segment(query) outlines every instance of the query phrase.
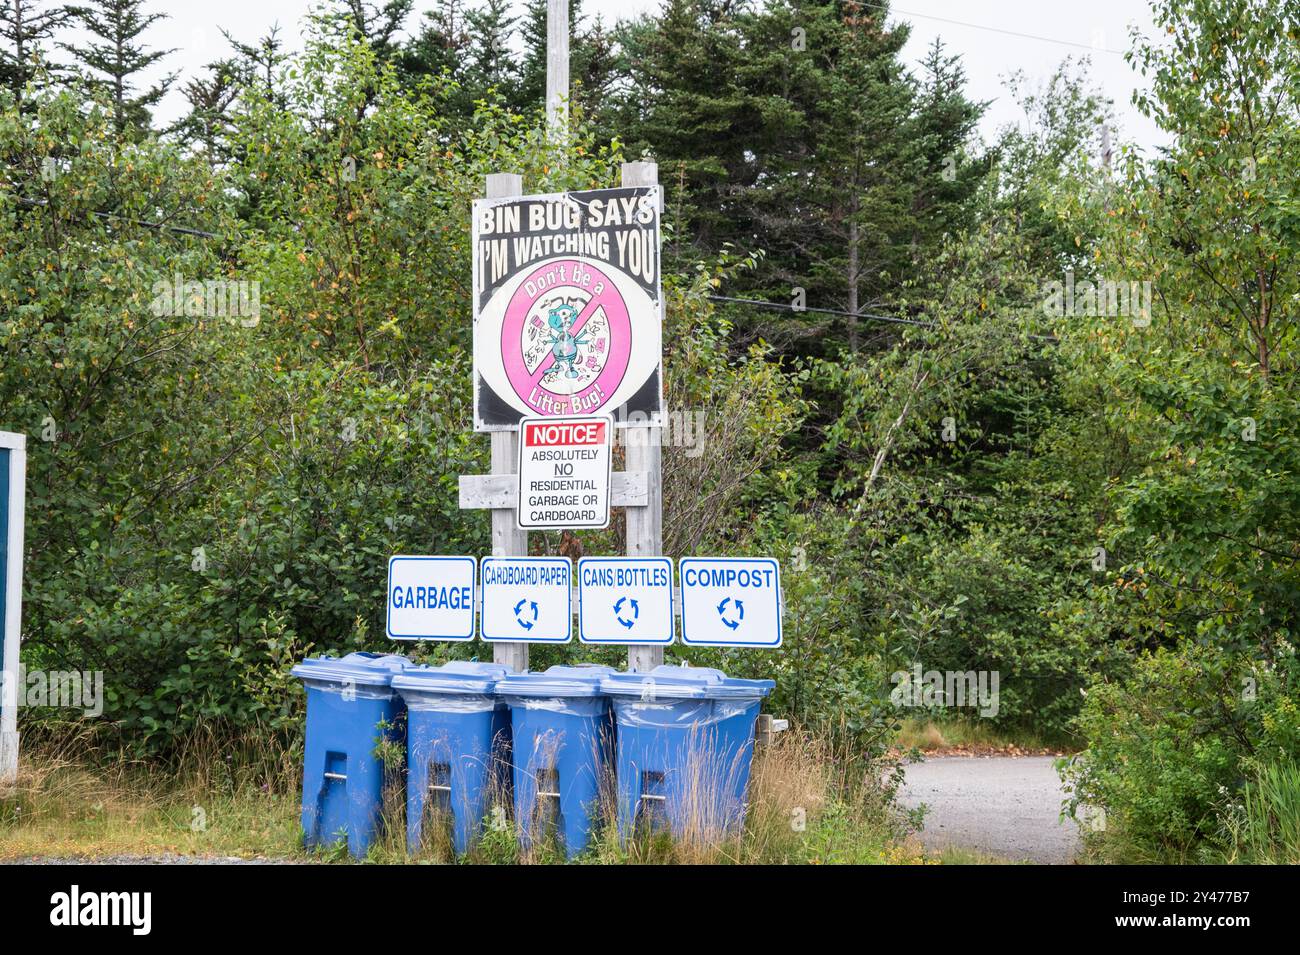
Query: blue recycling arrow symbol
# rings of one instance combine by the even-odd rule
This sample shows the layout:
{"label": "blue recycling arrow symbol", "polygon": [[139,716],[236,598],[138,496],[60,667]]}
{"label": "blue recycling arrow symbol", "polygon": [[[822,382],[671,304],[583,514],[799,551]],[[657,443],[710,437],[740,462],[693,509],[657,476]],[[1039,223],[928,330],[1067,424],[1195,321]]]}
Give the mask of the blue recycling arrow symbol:
{"label": "blue recycling arrow symbol", "polygon": [[[734,631],[740,626],[740,622],[744,620],[744,607],[743,602],[739,599],[734,599],[730,597],[725,597],[716,608],[722,623],[730,629]],[[737,612],[737,616],[733,618],[729,618],[727,614],[728,605],[734,603]]]}
{"label": "blue recycling arrow symbol", "polygon": [[[538,619],[539,613],[538,604],[534,601],[529,601],[524,597],[514,606],[513,611],[518,624],[526,630],[531,630]],[[526,603],[531,607],[531,621],[524,619],[522,612]]]}
{"label": "blue recycling arrow symbol", "polygon": [[[631,629],[639,617],[639,607],[635,598],[629,598],[625,596],[621,596],[612,606],[618,622],[627,629]],[[622,614],[623,607],[625,603],[629,603],[632,613],[632,619],[625,619]]]}

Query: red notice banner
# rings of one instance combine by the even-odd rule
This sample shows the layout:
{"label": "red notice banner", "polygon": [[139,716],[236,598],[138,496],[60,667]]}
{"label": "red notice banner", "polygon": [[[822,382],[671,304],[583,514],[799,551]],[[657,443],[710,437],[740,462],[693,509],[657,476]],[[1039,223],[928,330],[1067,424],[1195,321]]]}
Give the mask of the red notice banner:
{"label": "red notice banner", "polygon": [[607,420],[594,420],[584,422],[549,423],[529,423],[525,429],[525,446],[530,447],[605,445]]}

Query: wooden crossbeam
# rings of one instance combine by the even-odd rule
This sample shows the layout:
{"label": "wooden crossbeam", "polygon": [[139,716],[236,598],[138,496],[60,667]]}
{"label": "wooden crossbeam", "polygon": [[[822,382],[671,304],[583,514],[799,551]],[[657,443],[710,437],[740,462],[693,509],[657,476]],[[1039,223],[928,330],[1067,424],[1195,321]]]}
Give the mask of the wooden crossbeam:
{"label": "wooden crossbeam", "polygon": [[[484,475],[459,475],[459,508],[464,509],[492,509],[513,510],[518,504],[519,477],[517,473]],[[631,472],[613,472],[611,484],[611,502],[613,506],[632,507],[645,507],[649,498],[647,473],[643,471]]]}

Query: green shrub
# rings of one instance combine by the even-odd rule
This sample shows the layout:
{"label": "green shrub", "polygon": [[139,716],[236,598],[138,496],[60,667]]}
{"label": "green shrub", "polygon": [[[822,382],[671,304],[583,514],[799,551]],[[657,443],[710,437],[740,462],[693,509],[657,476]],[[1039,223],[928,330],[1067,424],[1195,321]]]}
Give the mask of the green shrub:
{"label": "green shrub", "polygon": [[1177,649],[1162,649],[1140,658],[1127,680],[1095,684],[1089,690],[1077,724],[1089,742],[1088,749],[1063,767],[1072,813],[1083,804],[1104,809],[1112,847],[1122,841],[1145,857],[1176,858],[1213,845],[1222,832],[1224,808],[1239,800],[1261,759],[1269,763],[1289,753],[1300,725],[1294,704],[1296,669],[1293,651],[1270,666],[1244,667],[1235,655],[1218,648],[1189,644]]}

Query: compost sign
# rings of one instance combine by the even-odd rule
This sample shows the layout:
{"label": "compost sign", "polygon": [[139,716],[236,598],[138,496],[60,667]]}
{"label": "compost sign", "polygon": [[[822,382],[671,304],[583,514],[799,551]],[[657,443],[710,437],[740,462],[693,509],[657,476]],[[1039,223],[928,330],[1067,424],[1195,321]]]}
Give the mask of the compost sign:
{"label": "compost sign", "polygon": [[473,265],[475,420],[477,431],[516,430],[522,417],[613,414],[621,425],[633,414],[642,422],[662,423],[661,341],[663,309],[660,269],[660,186],[648,186],[479,200],[474,203],[472,237]]}
{"label": "compost sign", "polygon": [[688,645],[715,646],[779,647],[782,642],[782,604],[779,563],[773,558],[683,558],[680,563],[682,606],[682,641]]}

